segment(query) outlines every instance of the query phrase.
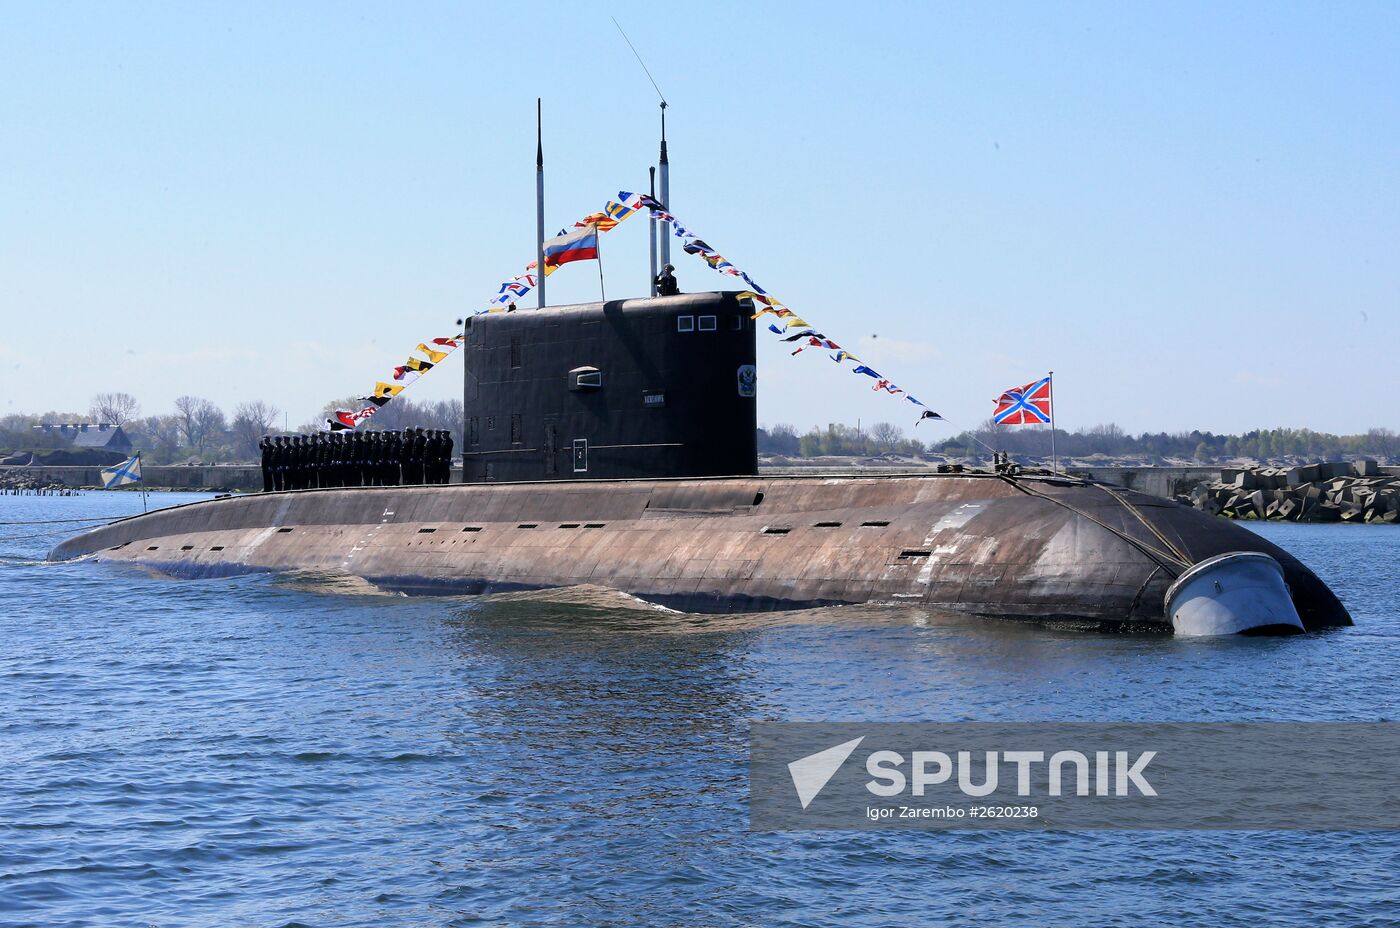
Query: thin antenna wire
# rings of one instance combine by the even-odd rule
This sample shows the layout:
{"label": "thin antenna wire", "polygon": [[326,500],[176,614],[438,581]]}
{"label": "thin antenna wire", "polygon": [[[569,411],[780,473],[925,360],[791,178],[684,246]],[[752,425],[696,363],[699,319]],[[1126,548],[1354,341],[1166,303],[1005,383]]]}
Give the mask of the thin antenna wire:
{"label": "thin antenna wire", "polygon": [[615,17],[610,17],[627,44],[632,51],[658,94],[663,107],[668,105],[663,93],[661,91],[642,58],[618,22]]}

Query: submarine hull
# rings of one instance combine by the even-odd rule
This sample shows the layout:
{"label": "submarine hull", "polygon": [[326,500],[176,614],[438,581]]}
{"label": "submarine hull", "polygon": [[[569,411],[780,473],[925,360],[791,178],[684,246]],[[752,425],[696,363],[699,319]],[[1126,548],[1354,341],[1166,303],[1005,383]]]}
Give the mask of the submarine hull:
{"label": "submarine hull", "polygon": [[1167,500],[1081,481],[979,474],[862,477],[749,477],[558,481],[494,484],[305,490],[213,499],[122,520],[63,542],[49,556],[56,561],[83,557],[139,565],[180,577],[217,577],[264,571],[327,571],[359,576],[383,589],[418,594],[471,594],[589,584],[613,588],[688,613],[732,613],[882,601],[902,602],[986,616],[1065,623],[1088,628],[1172,630],[1163,602],[1170,587],[1193,564],[1229,552],[1261,552],[1277,559],[1302,626],[1309,630],[1352,624],[1348,613],[1324,583],[1293,557],[1250,531]]}

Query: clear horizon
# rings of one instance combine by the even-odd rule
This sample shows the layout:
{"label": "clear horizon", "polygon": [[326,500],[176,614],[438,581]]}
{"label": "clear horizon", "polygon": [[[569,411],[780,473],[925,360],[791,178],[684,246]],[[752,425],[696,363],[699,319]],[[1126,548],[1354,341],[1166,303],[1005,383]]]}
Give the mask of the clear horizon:
{"label": "clear horizon", "polygon": [[[400,17],[376,7],[7,7],[0,11],[0,117],[8,129],[0,148],[0,307],[7,328],[0,355],[8,389],[0,413],[85,410],[93,393],[122,390],[140,398],[144,415],[167,411],[178,394],[205,396],[230,412],[239,400],[263,399],[286,411],[294,428],[334,398],[364,393],[422,339],[445,334],[534,256],[534,97],[544,96],[548,232],[569,225],[622,188],[641,189],[656,154],[656,95],[608,17],[616,14],[667,95],[674,213],[770,291],[950,420],[913,429],[913,410],[810,350],[796,357],[759,332],[760,423],[891,422],[925,442],[946,439],[987,419],[998,392],[1056,370],[1058,426],[1071,431],[1113,421],[1129,431],[1237,433],[1283,425],[1345,435],[1400,425],[1395,412],[1368,402],[1394,385],[1400,219],[1399,9],[1378,4],[1329,9],[1185,6],[1164,12],[1096,4],[1070,8],[893,6],[856,20],[833,5],[803,6],[803,15],[724,4],[657,15],[648,5],[621,3],[604,12],[537,6],[473,9],[427,3]],[[645,220],[633,218],[602,241],[609,297],[645,293]],[[597,299],[596,267],[570,265],[549,279],[551,303]],[[457,357],[405,394],[423,402],[461,396]],[[674,258],[683,290],[737,289],[694,257]]]}

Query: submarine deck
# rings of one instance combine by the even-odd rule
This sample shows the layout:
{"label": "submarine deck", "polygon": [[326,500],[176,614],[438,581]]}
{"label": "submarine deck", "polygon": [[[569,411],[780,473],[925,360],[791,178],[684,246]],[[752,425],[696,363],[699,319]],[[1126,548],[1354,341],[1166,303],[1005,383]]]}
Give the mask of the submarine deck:
{"label": "submarine deck", "polygon": [[470,594],[590,583],[614,588],[666,606],[693,612],[755,611],[874,601],[903,601],[976,614],[1113,627],[1169,628],[1162,606],[1166,589],[1188,565],[1230,551],[1263,551],[1280,561],[1305,628],[1351,624],[1345,610],[1323,583],[1291,556],[1248,530],[1159,498],[1069,478],[966,474],[774,476],[592,480],[301,490],[218,498],[120,520],[59,544],[50,557],[59,560],[85,556],[151,567],[177,576],[213,577],[260,571],[311,570],[350,573],[385,589],[428,594]]}

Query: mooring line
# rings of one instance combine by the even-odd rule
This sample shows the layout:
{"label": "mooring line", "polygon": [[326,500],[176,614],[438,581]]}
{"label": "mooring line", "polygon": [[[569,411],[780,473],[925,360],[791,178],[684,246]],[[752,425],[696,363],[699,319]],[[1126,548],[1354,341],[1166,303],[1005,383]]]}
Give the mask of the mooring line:
{"label": "mooring line", "polygon": [[[1023,485],[1019,481],[1004,475],[997,475],[1012,486],[1024,493],[1041,499],[1066,509],[1099,526],[1150,557],[1175,578],[1184,568],[1191,566],[1188,562],[1171,553],[1161,551],[1142,541],[1133,537],[1124,531],[1107,523],[1074,505]],[[1179,569],[1172,571],[1171,564],[1179,565]],[[1108,495],[1121,503],[1112,493]]]}

